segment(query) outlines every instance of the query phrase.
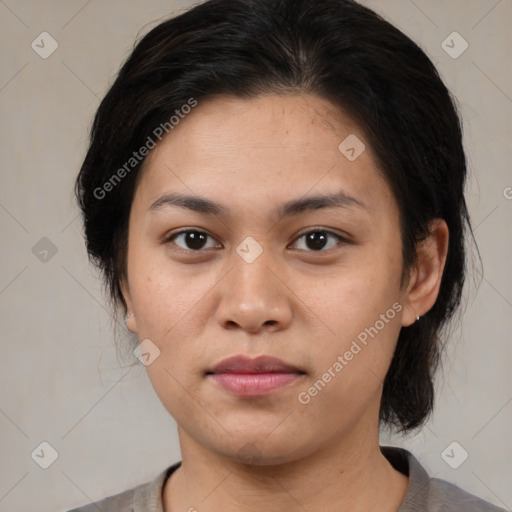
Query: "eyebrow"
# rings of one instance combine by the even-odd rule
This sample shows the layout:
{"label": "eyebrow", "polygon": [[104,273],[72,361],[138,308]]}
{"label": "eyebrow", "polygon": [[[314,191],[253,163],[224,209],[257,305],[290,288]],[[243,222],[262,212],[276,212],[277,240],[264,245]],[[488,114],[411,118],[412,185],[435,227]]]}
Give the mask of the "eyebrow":
{"label": "eyebrow", "polygon": [[[334,194],[323,194],[312,196],[308,196],[285,202],[278,208],[276,213],[281,217],[286,217],[300,214],[309,211],[325,208],[357,208],[370,210],[363,202],[344,191],[341,190]],[[186,195],[175,193],[169,193],[162,196],[152,203],[148,209],[149,212],[155,212],[161,210],[166,207],[179,207],[205,214],[214,215],[229,216],[229,209],[222,205],[206,198],[194,195]]]}

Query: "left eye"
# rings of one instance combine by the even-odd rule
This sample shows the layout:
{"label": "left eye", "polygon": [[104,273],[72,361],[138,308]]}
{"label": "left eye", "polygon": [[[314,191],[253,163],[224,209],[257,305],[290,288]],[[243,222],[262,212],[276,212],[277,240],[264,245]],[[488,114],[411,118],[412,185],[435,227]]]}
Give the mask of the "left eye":
{"label": "left eye", "polygon": [[303,234],[297,238],[298,241],[303,239],[309,248],[316,252],[321,251],[325,249],[329,249],[337,245],[337,243],[332,244],[328,247],[325,246],[329,238],[335,238],[339,241],[344,241],[344,238],[332,232],[325,230],[319,229],[315,229],[310,231]]}
{"label": "left eye", "polygon": [[[295,240],[297,241],[304,239],[306,247],[313,251],[317,252],[334,247],[340,241],[344,241],[343,237],[327,230],[317,229],[304,233]],[[175,244],[183,249],[197,252],[205,248],[212,248],[204,244],[208,238],[214,239],[204,231],[194,230],[185,230],[174,234],[167,238],[164,242],[169,242],[177,240],[181,238],[186,247]],[[328,244],[329,237],[337,239],[337,243]]]}

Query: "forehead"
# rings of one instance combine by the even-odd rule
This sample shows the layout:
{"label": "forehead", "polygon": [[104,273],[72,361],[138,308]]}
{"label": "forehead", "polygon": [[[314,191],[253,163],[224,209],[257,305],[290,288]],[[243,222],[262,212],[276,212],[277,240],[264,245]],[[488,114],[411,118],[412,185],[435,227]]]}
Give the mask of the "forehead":
{"label": "forehead", "polygon": [[[312,95],[288,95],[265,95],[250,99],[227,97],[214,97],[198,103],[147,156],[139,177],[136,198],[147,203],[156,199],[158,195],[169,190],[184,192],[188,194],[213,195],[220,200],[248,204],[253,201],[261,206],[270,201],[314,193],[322,193],[342,187],[351,195],[371,204],[392,199],[388,185],[382,178],[372,151],[361,130],[350,117],[325,99]],[[355,147],[357,159],[348,159],[355,153],[346,153],[347,145]]]}
{"label": "forehead", "polygon": [[[205,156],[214,157],[233,147],[263,150],[279,149],[283,147],[305,151],[330,152],[337,149],[341,137],[357,133],[362,137],[361,130],[353,120],[338,107],[318,96],[307,94],[268,94],[249,99],[244,99],[227,96],[219,96],[201,100],[195,108],[178,123],[159,145],[160,152],[169,144],[175,146],[184,141],[185,145],[181,147],[177,160],[182,156],[187,158]],[[207,148],[211,153],[205,154]]]}

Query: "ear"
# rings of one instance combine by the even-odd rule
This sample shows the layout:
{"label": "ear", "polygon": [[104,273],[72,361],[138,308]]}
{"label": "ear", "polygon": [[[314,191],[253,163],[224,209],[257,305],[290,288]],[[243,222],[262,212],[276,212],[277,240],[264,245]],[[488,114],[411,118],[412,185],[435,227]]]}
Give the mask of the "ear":
{"label": "ear", "polygon": [[430,235],[427,239],[417,243],[417,263],[411,271],[409,282],[402,298],[402,303],[404,307],[401,322],[404,327],[411,325],[416,321],[416,317],[424,314],[431,309],[437,299],[440,287],[448,250],[449,231],[446,222],[442,219],[434,219],[429,224]]}
{"label": "ear", "polygon": [[137,334],[137,327],[136,318],[133,309],[129,285],[126,278],[124,276],[121,280],[120,285],[121,291],[126,304],[127,309],[127,313],[125,317],[125,321],[126,325],[130,332]]}

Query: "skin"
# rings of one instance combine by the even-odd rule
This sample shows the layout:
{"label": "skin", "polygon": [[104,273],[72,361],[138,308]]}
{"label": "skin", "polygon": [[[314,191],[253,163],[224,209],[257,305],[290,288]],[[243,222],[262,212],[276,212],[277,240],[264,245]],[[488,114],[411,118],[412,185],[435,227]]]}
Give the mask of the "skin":
{"label": "skin", "polygon": [[[378,415],[383,383],[401,329],[432,308],[438,294],[448,243],[447,223],[438,219],[431,222],[432,236],[418,246],[418,261],[404,287],[399,287],[402,267],[398,209],[389,186],[381,177],[369,144],[356,161],[349,161],[337,148],[350,133],[364,141],[364,134],[350,118],[326,100],[313,95],[264,95],[248,101],[224,96],[203,101],[149,154],[139,177],[130,215],[126,278],[121,285],[130,314],[126,326],[142,340],[150,339],[161,353],[146,369],[156,393],[177,424],[183,464],[168,480],[163,491],[164,511],[316,511],[397,511],[405,495],[409,479],[393,468],[379,450]],[[228,355],[272,355],[303,370],[306,374],[289,385],[261,398],[233,396],[204,373]],[[397,302],[403,307],[333,379],[304,406],[296,396],[311,387],[351,345],[352,341]],[[287,201],[319,194],[330,194],[341,189],[367,206],[322,208],[283,218],[275,210]],[[206,214],[171,205],[149,212],[149,207],[163,194],[173,192],[205,197],[226,207],[230,214]],[[250,235],[264,252],[249,264],[235,249]],[[188,244],[184,234],[169,241],[168,237],[188,228],[208,232],[203,246]],[[302,234],[321,229],[332,233],[318,250]]]}

